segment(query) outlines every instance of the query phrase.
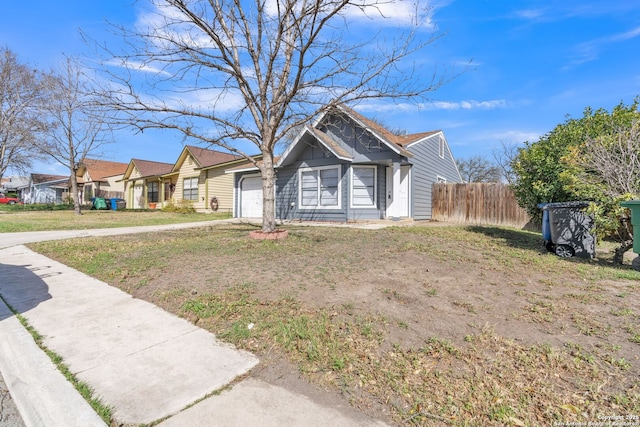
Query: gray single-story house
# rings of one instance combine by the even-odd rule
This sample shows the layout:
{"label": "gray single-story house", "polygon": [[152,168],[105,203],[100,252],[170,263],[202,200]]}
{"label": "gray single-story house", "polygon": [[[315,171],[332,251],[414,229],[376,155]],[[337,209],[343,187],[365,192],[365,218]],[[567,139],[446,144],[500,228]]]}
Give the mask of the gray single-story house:
{"label": "gray single-story house", "polygon": [[[432,184],[436,182],[463,182],[443,132],[433,131],[408,135],[396,135],[351,109],[342,105],[322,115],[313,126],[306,126],[276,162],[276,218],[284,220],[298,219],[303,220],[338,221],[410,218],[419,220],[431,218],[431,202]],[[259,170],[254,167],[228,170],[234,174],[234,217],[260,217],[262,213],[262,190]]]}
{"label": "gray single-story house", "polygon": [[69,202],[69,176],[66,176],[32,173],[29,177],[28,185],[25,191],[23,191],[23,202],[30,204],[60,204]]}

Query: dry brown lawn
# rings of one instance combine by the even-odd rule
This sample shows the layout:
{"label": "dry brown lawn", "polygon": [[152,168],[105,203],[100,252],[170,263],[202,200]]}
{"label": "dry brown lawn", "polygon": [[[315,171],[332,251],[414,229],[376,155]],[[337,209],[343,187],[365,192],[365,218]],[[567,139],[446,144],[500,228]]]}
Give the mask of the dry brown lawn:
{"label": "dry brown lawn", "polygon": [[333,404],[345,400],[369,415],[395,425],[497,425],[537,426],[557,423],[599,421],[602,417],[640,414],[640,274],[627,266],[613,268],[607,248],[599,247],[599,259],[592,261],[560,259],[543,251],[540,234],[511,229],[487,227],[434,227],[426,225],[378,230],[289,226],[289,239],[272,243],[249,240],[249,225],[222,225],[214,227],[154,234],[54,242],[32,245],[37,250],[181,316],[260,356],[263,363],[251,374]]}

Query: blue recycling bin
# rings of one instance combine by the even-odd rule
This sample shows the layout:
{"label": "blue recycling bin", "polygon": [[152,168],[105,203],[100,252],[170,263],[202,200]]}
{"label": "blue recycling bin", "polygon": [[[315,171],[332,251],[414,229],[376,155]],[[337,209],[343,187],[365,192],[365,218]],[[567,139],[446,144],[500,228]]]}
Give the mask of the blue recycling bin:
{"label": "blue recycling bin", "polygon": [[125,209],[126,205],[126,203],[125,199],[117,198],[113,198],[111,199],[110,200],[111,210],[121,210]]}
{"label": "blue recycling bin", "polygon": [[549,212],[547,209],[543,209],[550,203],[542,203],[538,204],[538,208],[542,209],[542,235],[545,245],[549,242],[551,242],[551,232],[549,218]]}

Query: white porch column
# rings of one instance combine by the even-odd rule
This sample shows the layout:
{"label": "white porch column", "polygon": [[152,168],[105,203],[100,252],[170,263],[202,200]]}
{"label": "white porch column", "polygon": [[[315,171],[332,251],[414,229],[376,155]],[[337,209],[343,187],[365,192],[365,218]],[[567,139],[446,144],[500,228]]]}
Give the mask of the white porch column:
{"label": "white porch column", "polygon": [[399,211],[399,207],[398,192],[400,188],[401,184],[401,170],[399,162],[393,162],[393,173],[391,183],[392,181],[392,188],[390,189],[391,199],[390,211],[389,215],[394,219],[399,219],[400,216]]}

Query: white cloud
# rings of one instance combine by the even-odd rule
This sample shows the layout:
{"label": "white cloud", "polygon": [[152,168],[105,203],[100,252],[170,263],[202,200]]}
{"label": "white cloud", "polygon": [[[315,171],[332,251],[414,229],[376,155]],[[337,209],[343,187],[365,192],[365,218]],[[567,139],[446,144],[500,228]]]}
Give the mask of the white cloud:
{"label": "white cloud", "polygon": [[517,146],[517,144],[521,142],[528,141],[532,142],[540,139],[541,133],[521,130],[504,130],[497,132],[491,133],[487,139],[498,140],[496,141],[515,142]]}
{"label": "white cloud", "polygon": [[123,60],[112,60],[105,62],[106,65],[114,67],[124,68],[128,70],[137,71],[148,73],[166,75],[170,75],[172,74],[161,69],[142,62],[122,59]]}
{"label": "white cloud", "polygon": [[630,30],[585,42],[575,46],[576,53],[570,63],[562,68],[565,70],[573,68],[581,64],[597,60],[601,51],[606,50],[608,47],[617,43],[621,43],[640,37],[640,27],[637,27]]}
{"label": "white cloud", "polygon": [[536,20],[544,16],[545,15],[545,11],[541,9],[524,9],[526,10],[522,10],[516,11],[514,15],[518,18],[524,19],[527,20]]}
{"label": "white cloud", "polygon": [[500,108],[507,108],[507,100],[499,99],[501,100],[476,101],[478,100],[465,100],[453,102],[451,101],[434,101],[430,104],[423,105],[426,109],[437,110],[468,110],[477,109],[490,110]]}
{"label": "white cloud", "polygon": [[[344,11],[347,18],[357,21],[375,22],[375,24],[383,25],[402,26],[415,24],[418,20],[418,24],[423,27],[431,28],[433,25],[431,18],[431,13],[434,7],[431,3],[427,4],[423,4],[418,0],[413,1],[407,0],[360,0],[347,7]],[[267,0],[265,9],[270,16],[277,16],[277,10],[278,0]],[[296,7],[301,8],[305,6],[306,1],[298,1]]]}
{"label": "white cloud", "polygon": [[201,109],[205,111],[209,111],[214,110],[218,113],[225,112],[237,111],[245,105],[240,94],[233,91],[213,89],[200,89],[183,93],[176,93],[170,96],[163,97],[163,101],[171,108],[182,109],[185,105],[190,109]]}
{"label": "white cloud", "polygon": [[418,110],[491,110],[501,108],[507,108],[510,104],[504,99],[495,100],[479,101],[475,100],[451,101],[434,101],[427,103],[413,104],[415,103],[396,103],[392,102],[382,103],[367,103],[359,104],[354,108],[362,113],[378,113],[397,112],[401,111],[406,112],[414,112]]}

